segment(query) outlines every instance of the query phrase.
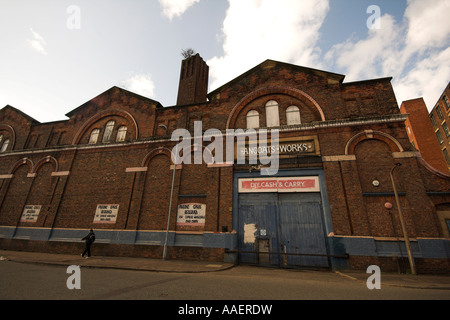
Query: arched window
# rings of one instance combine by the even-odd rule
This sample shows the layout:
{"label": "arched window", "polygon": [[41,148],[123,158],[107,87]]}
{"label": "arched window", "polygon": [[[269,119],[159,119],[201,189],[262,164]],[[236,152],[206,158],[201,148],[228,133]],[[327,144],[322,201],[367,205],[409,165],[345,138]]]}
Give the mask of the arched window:
{"label": "arched window", "polygon": [[90,135],[89,142],[87,143],[92,144],[96,144],[98,140],[99,132],[100,134],[100,129],[93,129]]}
{"label": "arched window", "polygon": [[112,120],[107,122],[103,136],[102,142],[105,143],[109,143],[111,139],[111,138],[115,123],[116,122]]}
{"label": "arched window", "polygon": [[298,107],[296,106],[289,106],[286,111],[287,125],[294,125],[301,124],[300,111]]}
{"label": "arched window", "polygon": [[118,130],[117,136],[116,138],[116,142],[122,142],[126,140],[127,128],[126,126],[120,126]]}
{"label": "arched window", "polygon": [[258,111],[254,110],[250,110],[247,114],[246,117],[247,123],[247,127],[248,129],[253,128],[259,128],[259,115]]}
{"label": "arched window", "polygon": [[279,126],[279,115],[278,104],[275,100],[271,100],[266,103],[266,126],[269,127],[274,127]]}
{"label": "arched window", "polygon": [[1,146],[0,152],[5,152],[7,149],[9,145],[10,141],[11,140],[7,139],[3,142],[2,148]]}

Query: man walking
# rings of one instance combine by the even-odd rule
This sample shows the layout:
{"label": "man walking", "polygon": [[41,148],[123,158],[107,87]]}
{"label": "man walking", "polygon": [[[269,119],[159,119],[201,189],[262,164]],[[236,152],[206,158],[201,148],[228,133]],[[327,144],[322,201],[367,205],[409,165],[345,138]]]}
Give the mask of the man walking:
{"label": "man walking", "polygon": [[87,235],[83,238],[80,240],[85,240],[86,244],[86,245],[85,249],[81,255],[83,258],[87,253],[87,257],[85,258],[89,258],[91,255],[90,248],[92,244],[95,240],[95,235],[92,229],[90,229],[90,231],[88,235]]}

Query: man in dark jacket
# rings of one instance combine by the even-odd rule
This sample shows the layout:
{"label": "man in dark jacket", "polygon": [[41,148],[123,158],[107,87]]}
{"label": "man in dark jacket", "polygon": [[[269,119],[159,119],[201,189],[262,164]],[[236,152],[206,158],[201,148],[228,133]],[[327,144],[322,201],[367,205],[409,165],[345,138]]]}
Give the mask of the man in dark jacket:
{"label": "man in dark jacket", "polygon": [[85,258],[89,258],[91,255],[90,248],[92,244],[95,240],[95,235],[92,229],[90,229],[90,231],[88,235],[87,235],[83,238],[80,240],[85,240],[86,244],[86,245],[85,249],[81,255],[83,258],[87,253],[87,257]]}

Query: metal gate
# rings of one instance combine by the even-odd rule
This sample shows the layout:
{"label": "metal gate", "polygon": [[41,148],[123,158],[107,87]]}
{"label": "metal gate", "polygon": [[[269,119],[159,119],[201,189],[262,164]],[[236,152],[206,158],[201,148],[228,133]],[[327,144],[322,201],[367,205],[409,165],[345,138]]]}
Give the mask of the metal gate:
{"label": "metal gate", "polygon": [[240,263],[246,263],[287,267],[315,267],[324,268],[329,267],[329,262],[323,220],[323,214],[320,193],[240,193],[239,198],[239,226],[238,247]]}

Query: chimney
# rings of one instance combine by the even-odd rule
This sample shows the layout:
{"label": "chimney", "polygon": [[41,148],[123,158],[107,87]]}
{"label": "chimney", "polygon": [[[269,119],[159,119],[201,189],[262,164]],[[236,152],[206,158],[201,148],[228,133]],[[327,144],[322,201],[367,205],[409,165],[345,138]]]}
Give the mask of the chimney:
{"label": "chimney", "polygon": [[177,105],[185,105],[206,102],[207,100],[208,81],[209,73],[209,67],[200,56],[198,53],[182,61],[177,101]]}

